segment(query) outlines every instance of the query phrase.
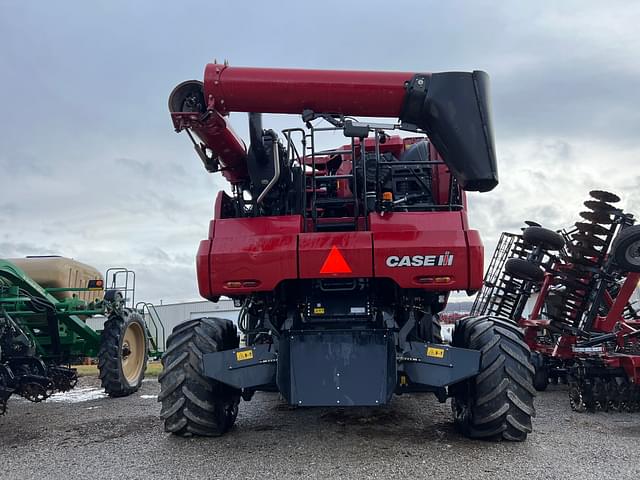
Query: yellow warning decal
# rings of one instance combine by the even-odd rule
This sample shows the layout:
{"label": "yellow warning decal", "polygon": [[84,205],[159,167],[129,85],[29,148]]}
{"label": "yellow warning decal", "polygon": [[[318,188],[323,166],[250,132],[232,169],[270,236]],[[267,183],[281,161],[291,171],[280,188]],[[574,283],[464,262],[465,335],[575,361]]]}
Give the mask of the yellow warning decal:
{"label": "yellow warning decal", "polygon": [[429,347],[428,346],[426,355],[432,357],[439,358],[443,358],[445,353],[445,350],[441,348]]}
{"label": "yellow warning decal", "polygon": [[314,314],[319,315],[323,315],[325,312],[325,308],[323,307],[315,307],[313,311]]}
{"label": "yellow warning decal", "polygon": [[242,361],[246,360],[253,359],[253,350],[245,350],[243,351],[237,351],[236,353],[236,357],[237,361]]}

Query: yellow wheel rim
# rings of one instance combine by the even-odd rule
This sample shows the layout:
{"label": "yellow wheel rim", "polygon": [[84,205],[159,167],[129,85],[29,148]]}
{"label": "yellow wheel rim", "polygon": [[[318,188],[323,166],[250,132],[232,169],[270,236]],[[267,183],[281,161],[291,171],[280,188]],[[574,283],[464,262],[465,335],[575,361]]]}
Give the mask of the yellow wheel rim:
{"label": "yellow wheel rim", "polygon": [[124,334],[121,351],[121,355],[122,371],[127,382],[130,384],[136,383],[140,376],[144,367],[145,350],[145,337],[143,329],[138,323],[132,322],[127,327]]}

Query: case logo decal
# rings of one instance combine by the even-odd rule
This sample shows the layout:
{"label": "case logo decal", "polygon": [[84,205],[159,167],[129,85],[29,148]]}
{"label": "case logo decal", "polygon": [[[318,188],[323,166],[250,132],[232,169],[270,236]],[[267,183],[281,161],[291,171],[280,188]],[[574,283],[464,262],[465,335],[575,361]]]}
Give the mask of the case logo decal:
{"label": "case logo decal", "polygon": [[439,255],[424,255],[402,256],[390,256],[386,258],[386,265],[391,268],[400,267],[425,267],[448,266],[452,266],[454,261],[454,255],[447,251]]}

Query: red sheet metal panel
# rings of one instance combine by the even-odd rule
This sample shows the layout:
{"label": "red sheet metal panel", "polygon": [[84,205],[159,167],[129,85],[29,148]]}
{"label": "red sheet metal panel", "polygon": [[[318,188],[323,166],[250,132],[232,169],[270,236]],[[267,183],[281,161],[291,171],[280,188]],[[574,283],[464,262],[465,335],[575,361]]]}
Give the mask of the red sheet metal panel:
{"label": "red sheet metal panel", "polygon": [[371,232],[347,232],[315,233],[304,233],[299,235],[299,277],[304,279],[319,278],[362,277],[373,277]]}
{"label": "red sheet metal panel", "polygon": [[211,290],[211,282],[209,254],[211,247],[211,240],[202,240],[199,245],[196,257],[196,269],[199,292],[202,297],[210,299],[214,297]]}
{"label": "red sheet metal panel", "polygon": [[[283,216],[279,217],[268,217],[215,220],[215,235],[212,242],[209,259],[211,295],[236,295],[249,293],[255,291],[271,291],[283,280],[297,278],[297,239],[302,225],[300,216]],[[199,282],[203,281],[199,276]]]}
{"label": "red sheet metal panel", "polygon": [[460,290],[469,290],[469,262],[466,233],[462,229],[462,221],[460,212],[411,213],[412,212],[381,215],[373,214],[370,218],[374,249],[374,277],[392,278],[402,288],[420,288],[437,291]]}
{"label": "red sheet metal panel", "polygon": [[476,230],[467,230],[466,233],[467,237],[468,249],[469,281],[469,285],[466,289],[471,291],[480,290],[482,287],[484,276],[484,247],[480,237],[480,233]]}

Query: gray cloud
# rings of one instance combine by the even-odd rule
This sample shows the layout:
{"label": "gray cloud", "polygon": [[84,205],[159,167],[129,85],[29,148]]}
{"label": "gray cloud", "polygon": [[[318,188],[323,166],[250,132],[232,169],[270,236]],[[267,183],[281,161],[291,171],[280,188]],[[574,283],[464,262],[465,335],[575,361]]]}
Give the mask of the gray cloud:
{"label": "gray cloud", "polygon": [[[252,2],[185,1],[179,6],[148,1],[82,2],[78,0],[54,3],[0,2],[0,69],[2,73],[0,139],[0,257],[48,252],[65,254],[101,268],[116,264],[133,266],[138,270],[140,291],[150,301],[196,299],[194,259],[198,241],[206,235],[216,192],[226,184],[219,176],[206,174],[186,138],[173,133],[166,107],[167,95],[180,80],[200,78],[206,61],[227,58],[235,65],[422,71],[485,69],[491,74],[501,185],[492,193],[468,195],[470,223],[482,231],[489,254],[502,230],[516,230],[525,219],[535,219],[554,229],[573,223],[590,188],[618,191],[629,209],[640,213],[639,139],[640,36],[636,34],[640,6],[630,2],[565,1],[517,2],[414,1],[390,7],[387,1],[284,2],[272,11]],[[299,125],[297,117],[269,116],[268,127],[279,128]],[[232,125],[246,138],[246,115],[231,115]],[[215,19],[215,25],[194,25],[193,17]]]}
{"label": "gray cloud", "polygon": [[52,255],[56,253],[55,249],[50,249],[41,245],[38,245],[26,242],[20,242],[16,243],[7,241],[0,241],[0,258],[17,258],[29,255]]}

